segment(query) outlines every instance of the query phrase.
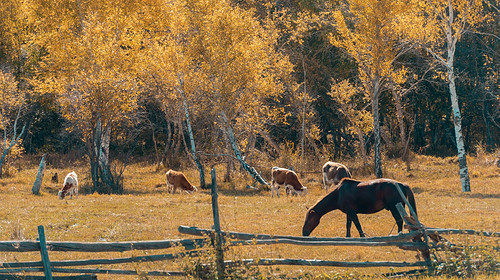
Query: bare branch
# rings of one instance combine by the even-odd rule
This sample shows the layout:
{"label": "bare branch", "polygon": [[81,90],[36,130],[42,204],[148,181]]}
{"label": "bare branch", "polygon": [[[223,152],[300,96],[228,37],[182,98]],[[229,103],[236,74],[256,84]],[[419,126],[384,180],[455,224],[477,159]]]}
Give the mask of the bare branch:
{"label": "bare branch", "polygon": [[500,37],[496,35],[491,33],[487,33],[476,31],[471,31],[469,30],[465,32],[470,33],[477,34],[481,35],[490,36],[498,40],[500,40]]}
{"label": "bare branch", "polygon": [[447,64],[446,60],[436,53],[431,49],[427,47],[425,49],[444,66],[447,68],[448,68],[448,64]]}

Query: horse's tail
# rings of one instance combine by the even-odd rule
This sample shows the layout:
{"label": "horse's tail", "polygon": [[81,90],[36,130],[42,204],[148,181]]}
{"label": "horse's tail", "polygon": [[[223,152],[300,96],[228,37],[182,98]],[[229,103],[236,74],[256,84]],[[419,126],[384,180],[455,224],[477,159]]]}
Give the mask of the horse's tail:
{"label": "horse's tail", "polygon": [[[405,189],[407,198],[410,205],[413,209],[416,215],[418,216],[417,211],[414,194],[410,187],[406,185],[403,185]],[[413,217],[413,213],[409,213],[412,215]],[[414,217],[417,218],[419,217]]]}

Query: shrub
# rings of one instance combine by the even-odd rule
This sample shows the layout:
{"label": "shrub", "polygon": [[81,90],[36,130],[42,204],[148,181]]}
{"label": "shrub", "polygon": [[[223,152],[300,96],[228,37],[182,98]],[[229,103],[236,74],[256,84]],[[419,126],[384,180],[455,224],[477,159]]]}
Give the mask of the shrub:
{"label": "shrub", "polygon": [[472,278],[475,276],[480,274],[493,275],[500,273],[500,253],[491,246],[481,246],[477,247],[465,246],[460,248],[452,248],[444,251],[445,259],[444,261],[439,261],[434,253],[435,258],[433,261],[433,265],[430,273],[437,276],[439,275],[463,278]]}

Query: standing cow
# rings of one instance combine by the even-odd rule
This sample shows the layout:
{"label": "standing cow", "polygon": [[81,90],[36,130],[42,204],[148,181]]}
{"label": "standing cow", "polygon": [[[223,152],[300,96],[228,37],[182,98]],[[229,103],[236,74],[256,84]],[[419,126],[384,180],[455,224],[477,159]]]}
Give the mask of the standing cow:
{"label": "standing cow", "polygon": [[285,189],[285,191],[288,195],[288,192],[295,194],[299,194],[303,195],[307,194],[307,187],[303,186],[300,182],[295,172],[291,170],[277,167],[272,167],[272,171],[271,194],[274,195],[274,191],[276,190],[277,197],[279,198],[279,190],[282,185]]}
{"label": "standing cow", "polygon": [[344,178],[352,178],[352,176],[348,168],[344,165],[343,164],[329,161],[324,164],[322,169],[324,188],[327,192],[328,190],[332,184],[336,185]]}
{"label": "standing cow", "polygon": [[69,173],[68,173],[64,181],[63,187],[58,193],[59,199],[64,199],[69,193],[71,200],[74,194],[76,194],[76,197],[78,197],[78,182],[77,175],[74,171]]}
{"label": "standing cow", "polygon": [[169,170],[166,174],[166,182],[169,194],[170,193],[175,193],[177,189],[183,190],[187,192],[187,193],[191,193],[197,191],[197,188],[189,182],[185,176],[182,172],[178,172],[173,170]]}

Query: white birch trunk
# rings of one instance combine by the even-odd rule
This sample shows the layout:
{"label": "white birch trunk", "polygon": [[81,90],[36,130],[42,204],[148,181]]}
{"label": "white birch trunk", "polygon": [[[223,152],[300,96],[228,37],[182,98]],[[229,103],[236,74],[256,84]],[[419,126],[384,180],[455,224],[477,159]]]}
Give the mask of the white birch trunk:
{"label": "white birch trunk", "polygon": [[232,129],[227,118],[226,114],[222,110],[221,115],[222,119],[224,123],[225,129],[230,143],[234,153],[236,157],[240,163],[242,168],[246,170],[255,180],[264,185],[270,186],[269,185],[269,184],[257,171],[257,170],[249,165],[248,164],[242,156]]}
{"label": "white birch trunk", "polygon": [[463,136],[461,124],[462,120],[459,105],[455,82],[454,67],[454,58],[457,40],[457,35],[453,36],[453,29],[452,25],[454,20],[454,13],[452,4],[450,0],[449,5],[449,19],[446,30],[447,46],[447,55],[446,66],[447,70],[449,87],[451,99],[456,142],[459,160],[459,171],[462,189],[463,192],[470,192],[470,182],[466,157],[466,154]]}
{"label": "white birch trunk", "polygon": [[[187,128],[189,136],[192,156],[199,171],[200,181],[200,188],[205,188],[205,178],[203,166],[200,161],[196,154],[196,148],[194,140],[194,138],[190,121],[188,107],[185,94],[183,90],[179,89],[180,92],[183,98],[183,102],[185,113],[186,120],[187,124]],[[181,85],[183,84],[181,81]]]}

